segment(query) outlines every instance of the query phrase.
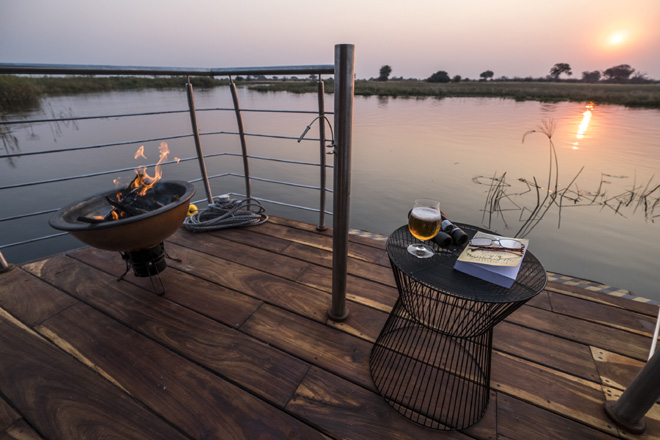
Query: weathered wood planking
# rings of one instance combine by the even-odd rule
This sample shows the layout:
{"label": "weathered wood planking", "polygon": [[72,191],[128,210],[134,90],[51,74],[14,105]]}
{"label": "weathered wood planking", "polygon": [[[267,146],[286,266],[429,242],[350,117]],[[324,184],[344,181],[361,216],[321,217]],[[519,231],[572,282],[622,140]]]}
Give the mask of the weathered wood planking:
{"label": "weathered wood planking", "polygon": [[468,436],[459,432],[439,433],[411,422],[392,410],[383,398],[350,382],[332,375],[316,367],[312,368],[285,409],[313,423],[325,432],[341,438],[360,440],[384,439],[393,440],[408,438],[418,440],[443,438],[469,440]]}
{"label": "weathered wood planking", "polygon": [[550,291],[549,298],[554,312],[578,318],[645,336],[652,337],[654,331],[656,318],[630,311],[608,305],[556,293]]}
{"label": "weathered wood planking", "polygon": [[2,274],[0,294],[0,306],[19,318],[28,325],[36,324],[51,315],[73,304],[75,300],[53,287],[46,284],[22,270],[16,268],[6,273]]}
{"label": "weathered wood planking", "polygon": [[496,390],[563,416],[602,431],[617,435],[618,431],[612,425],[603,410],[603,394],[600,385],[562,374],[558,374],[553,370],[494,352],[492,360],[492,366],[491,387]]}
{"label": "weathered wood planking", "polygon": [[[181,271],[170,269],[163,272],[161,276],[165,289],[165,297],[188,308],[192,309],[223,323],[236,327],[246,320],[263,302],[257,299]],[[83,248],[68,253],[68,255],[84,263],[97,268],[115,276],[121,275],[124,270],[124,263],[119,253],[103,251],[91,248]],[[148,278],[135,277],[131,269],[122,282],[127,282],[141,287],[149,291],[153,291],[153,287]]]}
{"label": "weathered wood planking", "polygon": [[587,439],[592,440],[611,440],[618,437],[589,427],[522,401],[507,395],[499,394],[497,404],[497,432],[505,438],[513,440],[556,440],[560,439],[573,440]]}
{"label": "weathered wood planking", "polygon": [[319,323],[268,305],[264,305],[247,321],[239,329],[254,337],[306,361],[346,378],[366,388],[375,390],[369,371],[369,357],[372,345],[361,339]]}
{"label": "weathered wood planking", "polygon": [[[349,318],[340,324],[327,320],[331,286],[331,231],[317,232],[314,225],[274,217],[267,225],[197,234],[179,230],[166,244],[167,253],[183,261],[168,261],[169,268],[161,274],[167,292],[161,297],[154,294],[149,281],[129,274],[123,282],[115,281],[125,266],[119,254],[85,248],[33,263],[0,276],[0,321],[43,348],[34,359],[30,345],[5,334],[36,372],[45,367],[47,380],[66,381],[68,372],[51,372],[42,353],[54,353],[55,366],[67,368],[70,363],[104,386],[110,397],[106,404],[126,398],[184,438],[249,438],[404,439],[447,438],[499,440],[566,438],[634,438],[611,425],[601,409],[606,398],[615,399],[646,359],[650,342],[649,325],[655,318],[657,307],[554,283],[495,328],[491,399],[485,418],[464,432],[439,433],[421,427],[400,416],[375,391],[367,366],[371,345],[382,328],[397,294],[383,242],[349,236]],[[49,428],[43,409],[20,400],[31,390],[0,382],[0,438],[86,438],[85,428],[74,424],[75,434],[63,436]],[[0,369],[30,384],[26,373],[12,371],[25,365],[0,353]],[[649,415],[649,433],[639,438],[656,438],[660,424],[655,407]],[[107,434],[125,436],[106,420]],[[55,385],[58,390],[79,386],[70,381]],[[146,428],[136,431],[136,438],[148,438]],[[76,408],[90,404],[90,394]],[[106,418],[118,417],[111,410]]]}
{"label": "weathered wood planking", "polygon": [[50,283],[68,292],[73,296],[120,321],[125,325],[198,362],[229,379],[283,406],[309,367],[303,362],[194,312],[128,283],[118,283],[115,278],[70,258],[59,256],[44,261],[37,265],[29,264],[24,267]]}
{"label": "weathered wood planking", "polygon": [[157,438],[182,439],[186,437],[100,376],[64,352],[58,349],[40,337],[0,315],[0,391],[43,437],[50,439],[78,439],[101,438],[151,439]]}
{"label": "weathered wood planking", "polygon": [[658,306],[640,301],[634,301],[630,299],[602,293],[560,283],[549,281],[546,290],[578,298],[586,299],[592,302],[600,304],[606,304],[623,310],[627,310],[647,315],[652,317],[656,317],[658,312]]}
{"label": "weathered wood planking", "polygon": [[527,359],[541,365],[545,365],[573,375],[579,377],[596,382],[600,382],[600,377],[592,356],[591,351],[588,346],[510,323],[505,321],[495,326],[493,334],[493,346],[495,350],[508,353],[523,359]]}
{"label": "weathered wood planking", "polygon": [[604,325],[582,320],[574,317],[563,315],[529,306],[523,306],[505,320],[527,327],[587,345],[591,345],[641,360],[647,358],[650,344],[650,338],[610,327]]}
{"label": "weathered wood planking", "polygon": [[253,439],[258,438],[289,439],[293,438],[306,439],[322,438],[319,433],[298,420],[202,367],[176,354],[155,342],[127,328],[85,305],[80,303],[45,321],[37,329],[48,336],[57,344],[61,341],[105,373],[136,399],[173,424],[193,438]]}

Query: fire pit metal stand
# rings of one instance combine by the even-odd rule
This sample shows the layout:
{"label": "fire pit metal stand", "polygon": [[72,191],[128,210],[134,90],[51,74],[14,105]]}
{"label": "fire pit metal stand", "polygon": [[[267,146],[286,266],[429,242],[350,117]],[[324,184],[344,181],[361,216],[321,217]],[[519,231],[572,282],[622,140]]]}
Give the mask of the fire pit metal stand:
{"label": "fire pit metal stand", "polygon": [[124,273],[117,278],[117,281],[122,281],[131,269],[136,277],[149,278],[154,292],[159,295],[165,294],[165,286],[159,274],[167,268],[166,258],[174,261],[181,262],[181,260],[169,256],[165,250],[164,243],[161,243],[139,250],[120,253],[126,265],[126,269]]}

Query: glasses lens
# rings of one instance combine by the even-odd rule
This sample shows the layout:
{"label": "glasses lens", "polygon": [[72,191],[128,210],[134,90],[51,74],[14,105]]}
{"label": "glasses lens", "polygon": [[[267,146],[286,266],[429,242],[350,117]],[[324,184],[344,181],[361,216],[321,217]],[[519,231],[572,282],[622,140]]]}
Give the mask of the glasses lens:
{"label": "glasses lens", "polygon": [[500,240],[500,245],[505,248],[512,249],[522,249],[523,245],[521,242],[514,240],[508,240],[504,239],[506,240]]}
{"label": "glasses lens", "polygon": [[473,246],[478,246],[476,247],[483,246],[489,246],[493,244],[492,240],[488,238],[473,238],[470,243]]}

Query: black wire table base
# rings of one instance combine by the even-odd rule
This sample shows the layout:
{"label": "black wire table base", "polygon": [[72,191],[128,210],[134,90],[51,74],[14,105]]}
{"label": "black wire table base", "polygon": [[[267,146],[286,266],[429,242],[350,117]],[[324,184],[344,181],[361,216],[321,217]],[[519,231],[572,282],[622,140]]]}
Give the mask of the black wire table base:
{"label": "black wire table base", "polygon": [[[531,252],[526,252],[517,278],[511,288],[504,288],[452,269],[462,248],[452,245],[441,248],[436,242],[426,241],[436,252],[431,258],[418,259],[408,253],[407,246],[418,241],[409,232],[406,225],[391,233],[387,243],[387,250],[399,294],[397,301],[371,352],[370,361],[371,376],[377,389],[389,404],[404,416],[427,427],[440,430],[461,430],[478,422],[484,415],[489,402],[490,373],[493,327],[545,288],[547,277],[542,265]],[[461,228],[471,237],[478,231],[475,227],[460,224]]]}
{"label": "black wire table base", "polygon": [[445,430],[457,430],[467,428],[481,419],[486,411],[489,399],[490,368],[492,339],[492,329],[470,337],[456,337],[445,334],[423,325],[409,316],[401,300],[398,300],[371,352],[370,361],[371,374],[377,388],[386,401],[396,410],[409,419],[432,429]]}

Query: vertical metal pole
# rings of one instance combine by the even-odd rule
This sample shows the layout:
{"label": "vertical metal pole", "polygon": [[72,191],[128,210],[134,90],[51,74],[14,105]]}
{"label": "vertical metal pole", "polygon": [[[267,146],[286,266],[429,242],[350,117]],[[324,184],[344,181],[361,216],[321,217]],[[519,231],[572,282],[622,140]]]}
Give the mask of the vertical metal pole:
{"label": "vertical metal pole", "polygon": [[189,77],[186,85],[188,102],[191,121],[194,139],[201,175],[207,197],[207,200],[209,204],[213,203],[213,198],[204,159],[198,127],[194,100],[193,87],[190,81],[190,77]]}
{"label": "vertical metal pole", "polygon": [[324,83],[319,75],[318,87],[319,127],[320,151],[320,209],[317,230],[322,231],[327,229],[325,222],[326,192],[327,179],[326,178],[326,125],[325,116],[324,93]]}
{"label": "vertical metal pole", "polygon": [[230,87],[237,121],[242,151],[245,182],[245,194],[249,199],[251,196],[251,187],[249,165],[247,153],[247,149],[246,140],[242,116],[239,103],[236,86],[230,75]]}
{"label": "vertical metal pole", "polygon": [[648,411],[660,397],[660,351],[657,351],[640,371],[629,386],[616,402],[606,402],[604,408],[606,413],[617,425],[634,434],[642,434],[645,430],[646,426],[643,418]]}
{"label": "vertical metal pole", "polygon": [[8,271],[14,267],[13,265],[9,265],[2,254],[2,252],[0,252],[0,273],[8,272]]}
{"label": "vertical metal pole", "polygon": [[337,321],[344,320],[348,315],[346,303],[348,247],[351,170],[351,159],[354,85],[355,65],[355,49],[354,45],[343,44],[335,46],[335,94],[334,115],[335,137],[333,214],[333,268],[332,301],[331,308],[328,312],[330,319]]}

